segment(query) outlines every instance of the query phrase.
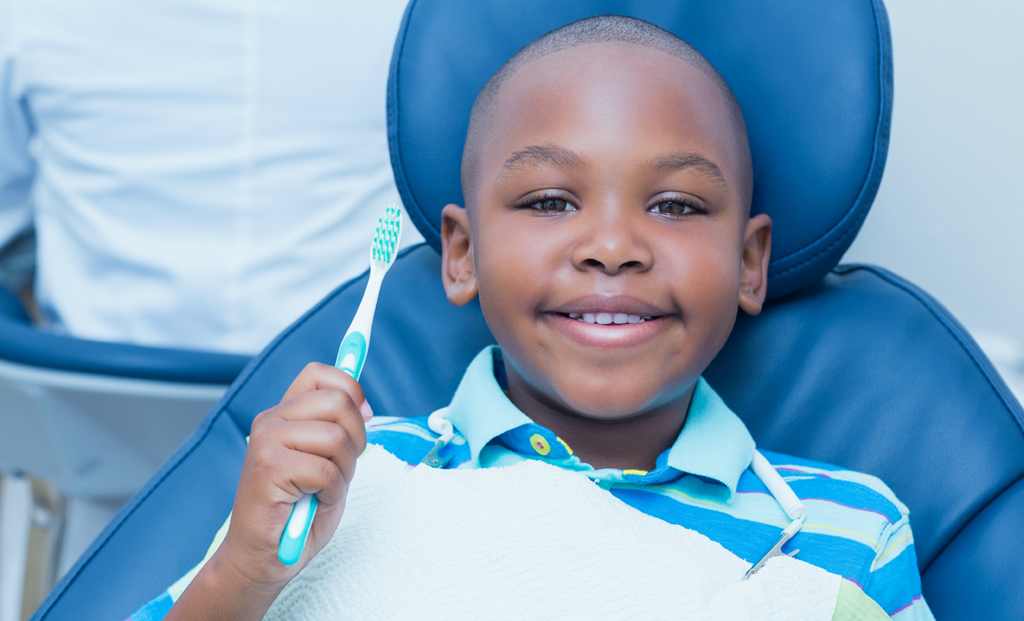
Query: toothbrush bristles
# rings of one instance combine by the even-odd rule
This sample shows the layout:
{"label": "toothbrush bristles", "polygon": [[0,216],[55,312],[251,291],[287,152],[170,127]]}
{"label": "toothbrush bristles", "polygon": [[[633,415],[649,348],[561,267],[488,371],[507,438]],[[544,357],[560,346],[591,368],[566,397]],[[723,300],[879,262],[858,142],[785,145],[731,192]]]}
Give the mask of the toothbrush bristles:
{"label": "toothbrush bristles", "polygon": [[400,233],[401,221],[401,213],[399,208],[395,206],[389,206],[379,220],[373,241],[371,256],[372,260],[389,266],[396,249]]}

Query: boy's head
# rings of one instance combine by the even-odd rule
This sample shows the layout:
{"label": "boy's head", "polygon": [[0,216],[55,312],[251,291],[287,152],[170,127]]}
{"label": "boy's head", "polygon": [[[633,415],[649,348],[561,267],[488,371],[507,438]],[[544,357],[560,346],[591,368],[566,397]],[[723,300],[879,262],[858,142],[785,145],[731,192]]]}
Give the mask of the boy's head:
{"label": "boy's head", "polygon": [[732,92],[708,61],[685,42],[655,26],[632,18],[604,16],[583,20],[542,36],[515,55],[489,80],[474,105],[462,166],[465,209],[449,204],[442,213],[443,277],[449,300],[461,306],[479,295],[484,317],[503,350],[512,396],[589,421],[625,421],[687,406],[695,382],[728,339],[738,309],[757,314],[765,297],[771,222],[764,214],[750,218],[752,180],[750,153],[743,118]]}

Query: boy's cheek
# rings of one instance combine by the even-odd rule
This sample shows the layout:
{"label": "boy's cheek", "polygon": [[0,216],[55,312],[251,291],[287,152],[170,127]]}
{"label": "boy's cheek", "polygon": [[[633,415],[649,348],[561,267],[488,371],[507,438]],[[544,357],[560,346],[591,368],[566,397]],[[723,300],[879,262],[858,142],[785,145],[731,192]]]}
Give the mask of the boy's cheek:
{"label": "boy's cheek", "polygon": [[740,266],[739,261],[729,261],[720,254],[710,254],[695,258],[690,269],[676,276],[683,307],[683,318],[691,337],[700,341],[704,349],[703,354],[713,359],[731,332],[738,311]]}
{"label": "boy's cheek", "polygon": [[522,313],[532,304],[536,304],[539,293],[559,268],[557,258],[552,257],[537,245],[537,236],[531,236],[513,227],[505,226],[490,235],[481,236],[474,248],[477,273],[481,302],[492,300],[496,303],[484,311],[486,316],[491,312],[506,312],[512,310],[511,306],[519,307]]}

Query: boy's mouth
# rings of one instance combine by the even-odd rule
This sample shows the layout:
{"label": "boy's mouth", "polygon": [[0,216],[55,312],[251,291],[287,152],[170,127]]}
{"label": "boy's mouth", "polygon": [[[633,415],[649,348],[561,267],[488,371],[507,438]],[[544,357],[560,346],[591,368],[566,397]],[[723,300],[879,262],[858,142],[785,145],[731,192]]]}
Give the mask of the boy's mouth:
{"label": "boy's mouth", "polygon": [[582,345],[596,347],[624,347],[637,346],[656,338],[670,328],[674,322],[665,320],[675,316],[672,311],[630,296],[590,294],[545,311],[552,325],[568,338]]}
{"label": "boy's mouth", "polygon": [[596,311],[566,312],[554,311],[546,314],[551,318],[553,326],[571,340],[585,346],[606,348],[611,347],[627,347],[638,346],[656,338],[670,328],[672,322],[664,320],[672,315],[640,315],[618,312]]}
{"label": "boy's mouth", "polygon": [[613,324],[617,325],[643,323],[657,318],[657,316],[643,316],[624,313],[598,312],[574,313],[556,313],[568,318],[587,323],[605,325]]}

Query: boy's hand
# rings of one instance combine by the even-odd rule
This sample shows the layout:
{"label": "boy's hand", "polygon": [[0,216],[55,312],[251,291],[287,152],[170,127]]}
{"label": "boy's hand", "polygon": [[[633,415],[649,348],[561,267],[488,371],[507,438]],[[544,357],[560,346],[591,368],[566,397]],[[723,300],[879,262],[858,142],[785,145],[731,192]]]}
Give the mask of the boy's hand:
{"label": "boy's hand", "polygon": [[[306,366],[291,385],[279,405],[263,412],[254,420],[234,504],[229,530],[223,543],[197,578],[196,582],[213,583],[233,594],[237,594],[265,611],[279,592],[325,545],[333,535],[341,518],[349,485],[353,477],[357,458],[366,447],[365,423],[373,416],[359,384],[348,374],[331,366],[313,363]],[[293,504],[306,493],[316,493],[319,503],[302,556],[294,566],[286,566],[277,558],[279,543]],[[221,595],[234,599],[222,590]]]}

